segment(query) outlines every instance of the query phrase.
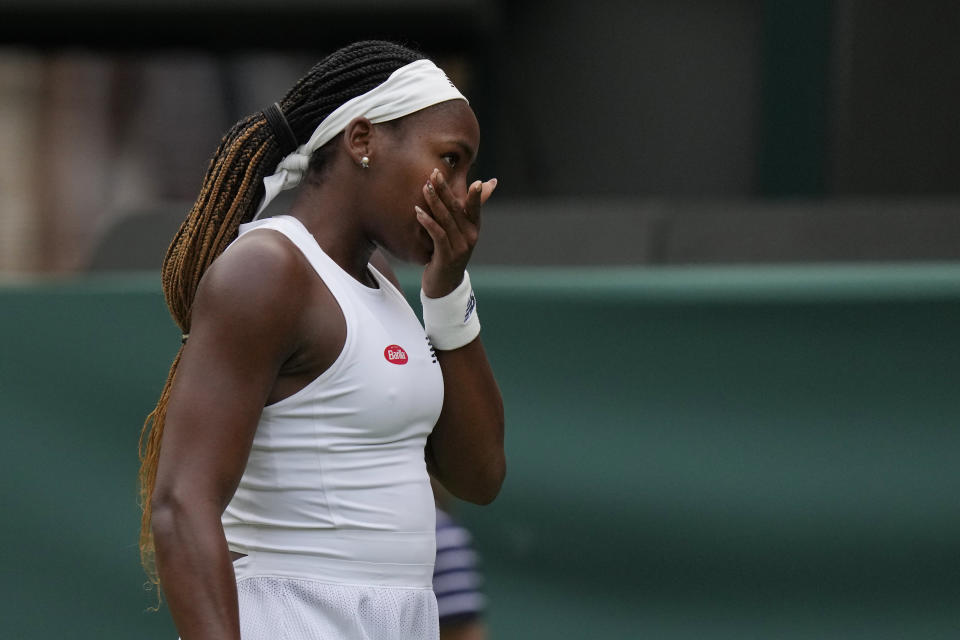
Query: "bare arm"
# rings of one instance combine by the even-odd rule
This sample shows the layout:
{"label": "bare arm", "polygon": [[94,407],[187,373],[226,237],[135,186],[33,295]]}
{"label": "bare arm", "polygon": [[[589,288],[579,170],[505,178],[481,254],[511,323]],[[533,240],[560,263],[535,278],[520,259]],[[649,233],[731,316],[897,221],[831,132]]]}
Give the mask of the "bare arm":
{"label": "bare arm", "polygon": [[[503,437],[504,431],[504,416],[502,398],[480,337],[466,345],[450,351],[436,351],[443,373],[445,397],[440,418],[428,441],[426,454],[429,471],[455,496],[474,503],[485,504],[491,502],[499,492],[506,472]],[[449,293],[462,282],[464,270],[479,236],[480,208],[495,188],[496,181],[472,183],[462,204],[439,172],[435,171],[423,192],[432,215],[420,215],[419,220],[434,240],[434,254],[423,275],[423,291],[428,297],[439,298]]]}
{"label": "bare arm", "polygon": [[479,619],[455,624],[441,624],[440,631],[440,640],[486,640],[487,637],[486,628],[483,622]]}
{"label": "bare arm", "polygon": [[284,361],[295,351],[302,296],[292,295],[303,270],[277,233],[246,240],[216,261],[201,281],[194,304],[190,335],[177,371],[168,407],[152,507],[152,523],[159,577],[181,639],[240,639],[235,575],[219,518],[236,489],[246,464],[259,416]]}
{"label": "bare arm", "polygon": [[444,403],[438,422],[428,440],[427,461],[430,472],[456,497],[479,504],[489,504],[498,493],[505,475],[505,461],[503,441],[504,427],[504,414],[501,396],[480,337],[465,346],[451,351],[436,351],[444,379]]}

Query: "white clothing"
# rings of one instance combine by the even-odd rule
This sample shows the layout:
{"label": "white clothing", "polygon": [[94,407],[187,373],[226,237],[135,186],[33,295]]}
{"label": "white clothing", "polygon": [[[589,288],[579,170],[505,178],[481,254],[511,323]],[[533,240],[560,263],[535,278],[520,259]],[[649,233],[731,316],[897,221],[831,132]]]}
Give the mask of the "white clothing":
{"label": "white clothing", "polygon": [[[296,217],[278,216],[240,226],[240,234],[265,228],[282,233],[303,253],[338,302],[346,322],[346,338],[342,351],[330,368],[300,391],[263,409],[244,474],[221,520],[230,549],[248,555],[235,563],[244,640],[263,638],[307,638],[368,639],[435,638],[433,631],[410,633],[420,617],[427,615],[430,629],[436,626],[436,603],[431,587],[435,548],[435,511],[424,455],[425,442],[439,415],[443,399],[442,372],[422,326],[402,294],[377,270],[369,268],[379,287],[366,287],[335,265]],[[376,633],[367,612],[387,626]],[[301,629],[305,631],[283,636],[279,626]],[[263,634],[251,630],[265,624]]]}
{"label": "white clothing", "polygon": [[424,589],[343,585],[283,577],[261,576],[237,580],[241,640],[439,640],[439,629],[437,603],[432,590]]}

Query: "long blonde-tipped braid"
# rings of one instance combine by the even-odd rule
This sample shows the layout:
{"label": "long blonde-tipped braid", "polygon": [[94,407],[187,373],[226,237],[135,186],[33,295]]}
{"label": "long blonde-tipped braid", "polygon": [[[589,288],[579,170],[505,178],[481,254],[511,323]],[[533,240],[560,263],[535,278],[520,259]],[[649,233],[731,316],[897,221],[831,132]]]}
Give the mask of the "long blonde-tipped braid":
{"label": "long blonde-tipped braid", "polygon": [[[239,224],[251,219],[262,194],[262,179],[281,160],[281,151],[263,114],[259,113],[239,121],[223,139],[209,165],[200,194],[167,251],[161,271],[163,289],[171,315],[183,334],[189,334],[191,306],[202,276],[210,265],[236,236]],[[425,56],[400,45],[379,41],[366,41],[344,47],[318,63],[291,90],[279,104],[297,140],[306,140],[318,124],[338,106],[384,82],[393,71]],[[150,581],[158,585],[151,527],[151,504],[170,393],[183,350],[181,346],[174,360],[156,407],[145,419],[139,442],[139,500],[142,510],[139,546],[142,564]],[[321,169],[332,147],[328,145],[316,152],[311,160],[311,169]]]}
{"label": "long blonde-tipped braid", "polygon": [[[280,155],[275,142],[270,138],[264,122],[257,122],[231,143],[207,173],[214,182],[205,187],[167,252],[161,275],[163,289],[173,318],[183,333],[189,333],[190,319],[190,305],[203,273],[236,235],[237,228],[244,219],[252,216],[257,191],[256,187],[268,169],[263,158]],[[145,420],[139,444],[141,466],[139,476],[139,502],[143,511],[139,539],[141,561],[151,582],[158,583],[154,558],[154,549],[150,525],[152,513],[151,502],[170,392],[182,352],[182,347],[174,360],[156,407]],[[242,174],[238,176],[224,170],[224,166],[242,168]],[[228,207],[218,206],[228,194],[233,194]],[[217,212],[225,210],[221,220]],[[257,146],[252,150],[248,147],[251,143]]]}

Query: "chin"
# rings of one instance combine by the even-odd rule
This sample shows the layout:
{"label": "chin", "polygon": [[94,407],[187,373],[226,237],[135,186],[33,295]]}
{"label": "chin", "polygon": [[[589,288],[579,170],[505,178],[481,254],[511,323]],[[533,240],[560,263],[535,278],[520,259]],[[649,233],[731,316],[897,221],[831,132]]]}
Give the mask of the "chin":
{"label": "chin", "polygon": [[402,262],[410,264],[414,264],[424,266],[429,263],[432,258],[433,249],[432,246],[428,248],[424,248],[420,245],[415,247],[407,247],[405,251],[387,249],[386,251]]}
{"label": "chin", "polygon": [[421,266],[424,266],[428,264],[432,258],[432,249],[430,250],[422,251],[412,256],[408,261],[409,262],[414,263]]}
{"label": "chin", "polygon": [[377,243],[380,248],[386,251],[402,262],[424,266],[431,261],[434,250],[434,244],[432,239],[421,227],[417,227],[412,234],[408,233],[404,235],[401,242],[394,242],[387,246],[381,243]]}
{"label": "chin", "polygon": [[428,239],[426,243],[421,242],[412,248],[408,261],[423,266],[427,264],[431,261],[434,250],[432,239]]}

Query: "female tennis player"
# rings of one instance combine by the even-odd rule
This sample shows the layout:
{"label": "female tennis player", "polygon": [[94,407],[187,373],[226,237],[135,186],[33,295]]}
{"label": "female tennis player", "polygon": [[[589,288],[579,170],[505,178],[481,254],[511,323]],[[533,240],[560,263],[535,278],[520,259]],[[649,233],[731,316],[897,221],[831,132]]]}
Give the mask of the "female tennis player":
{"label": "female tennis player", "polygon": [[[236,124],[225,136],[210,165],[200,195],[167,252],[162,271],[165,296],[185,339],[154,413],[148,418],[141,444],[142,554],[148,573],[156,572],[182,640],[338,639],[405,640],[438,638],[437,604],[431,586],[435,547],[435,514],[428,472],[457,498],[487,504],[497,495],[505,474],[502,400],[479,336],[477,308],[466,267],[478,237],[481,209],[497,182],[466,181],[479,144],[479,125],[466,99],[432,62],[402,46],[380,41],[351,44],[322,60],[277,104]],[[423,326],[407,303],[380,249],[422,266]],[[257,216],[278,192],[300,185],[289,214],[261,219]]]}

